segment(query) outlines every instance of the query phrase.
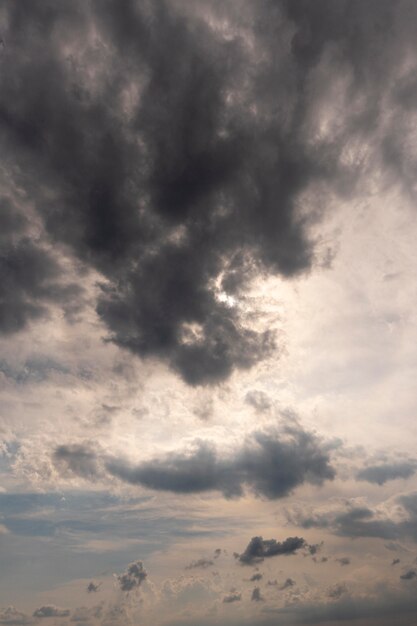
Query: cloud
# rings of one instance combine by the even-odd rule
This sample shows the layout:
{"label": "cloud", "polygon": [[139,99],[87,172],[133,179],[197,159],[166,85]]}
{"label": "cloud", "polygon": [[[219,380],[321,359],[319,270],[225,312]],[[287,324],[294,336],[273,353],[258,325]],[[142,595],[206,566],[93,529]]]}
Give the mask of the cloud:
{"label": "cloud", "polygon": [[262,580],[263,576],[261,573],[256,573],[252,575],[252,576],[249,580],[250,582],[254,582],[257,581]]}
{"label": "cloud", "polygon": [[[406,141],[409,128],[401,112],[411,110],[416,96],[414,75],[397,78],[414,35],[415,6],[411,2],[354,3],[263,1],[244,4],[238,13],[231,2],[215,8],[208,0],[195,5],[181,2],[105,2],[76,0],[67,6],[33,1],[29,8],[7,0],[4,11],[4,40],[9,43],[2,50],[0,136],[9,174],[14,174],[52,242],[64,243],[76,258],[103,275],[96,308],[111,341],[143,358],[161,359],[191,385],[219,383],[237,369],[249,368],[274,350],[274,333],[247,326],[230,296],[244,295],[249,279],[262,272],[293,278],[315,266],[315,248],[310,227],[326,203],[326,191],[353,196],[357,187],[379,169],[411,191],[415,164],[412,149]],[[49,297],[68,298],[45,284],[54,278],[42,252],[29,243],[15,250],[7,248],[7,257],[17,266],[22,258],[33,259],[39,275],[25,261],[25,275],[34,277],[32,285],[12,270],[2,322],[3,331],[12,332],[44,314]],[[337,93],[337,115],[329,109]],[[8,217],[9,230],[22,227]],[[381,15],[378,28],[372,28],[376,14]],[[221,20],[229,35],[214,25]],[[209,17],[218,11],[217,21]]]}
{"label": "cloud", "polygon": [[202,558],[195,561],[192,561],[189,565],[185,567],[186,570],[193,569],[199,569],[197,568],[205,569],[215,564],[212,560],[210,560]]}
{"label": "cloud", "polygon": [[259,587],[255,587],[252,592],[251,599],[251,601],[259,602],[264,600],[264,599],[261,594],[260,588]]}
{"label": "cloud", "polygon": [[0,624],[7,626],[19,626],[33,622],[28,616],[18,610],[14,606],[10,606],[6,608],[0,609]]}
{"label": "cloud", "polygon": [[327,591],[327,596],[332,599],[338,599],[343,595],[347,593],[348,591],[347,587],[345,583],[336,583],[336,584],[330,587]]}
{"label": "cloud", "polygon": [[239,601],[241,601],[241,595],[242,594],[233,592],[223,598],[223,603],[233,603]]}
{"label": "cloud", "polygon": [[280,590],[284,590],[292,587],[296,584],[294,580],[290,578],[287,578],[284,583],[280,586]]}
{"label": "cloud", "polygon": [[99,468],[97,456],[93,449],[91,444],[73,444],[71,445],[62,445],[57,447],[54,452],[53,457],[54,463],[61,473],[74,474],[91,480],[95,480],[99,473]]}
{"label": "cloud", "polygon": [[360,501],[346,501],[335,506],[314,511],[293,510],[288,512],[288,520],[304,529],[315,528],[321,528],[326,529],[340,536],[353,538],[360,537],[376,537],[384,539],[401,539],[410,538],[417,542],[417,492],[411,492],[390,499],[373,508]]}
{"label": "cloud", "polygon": [[248,391],[245,397],[245,402],[254,408],[259,413],[267,412],[272,406],[271,401],[267,395],[263,392],[259,390]]}
{"label": "cloud", "polygon": [[359,471],[355,477],[359,480],[381,485],[385,484],[387,481],[394,480],[399,478],[406,479],[410,477],[415,473],[417,468],[416,463],[409,461],[411,462],[395,463],[390,463],[379,465],[369,466]]}
{"label": "cloud", "polygon": [[400,578],[403,580],[412,580],[416,578],[417,576],[417,571],[414,569],[409,569],[409,570],[404,573],[405,574],[400,575]]}
{"label": "cloud", "polygon": [[265,540],[261,537],[253,537],[243,553],[238,556],[239,562],[245,565],[250,565],[261,562],[266,558],[269,558],[275,556],[283,556],[294,555],[299,550],[306,546],[306,542],[303,538],[297,537],[289,537],[282,542],[279,542],[274,539]]}
{"label": "cloud", "polygon": [[87,593],[95,593],[99,591],[101,584],[102,583],[96,583],[93,581],[91,581],[87,586]]}
{"label": "cloud", "polygon": [[64,617],[68,617],[70,614],[70,609],[63,609],[58,607],[54,605],[44,605],[33,612],[33,617],[40,618]]}
{"label": "cloud", "polygon": [[334,559],[342,566],[346,566],[350,564],[351,562],[350,558],[346,557],[341,557]]}
{"label": "cloud", "polygon": [[94,479],[100,477],[104,469],[108,474],[130,484],[139,485],[151,489],[169,491],[177,493],[196,493],[210,491],[220,491],[227,497],[242,496],[244,487],[248,487],[256,494],[270,499],[283,498],[304,482],[319,485],[334,478],[335,472],[330,463],[329,454],[320,440],[314,435],[303,430],[297,426],[290,426],[280,433],[273,430],[263,432],[257,431],[248,436],[242,445],[232,454],[222,456],[210,442],[198,441],[192,450],[185,452],[174,452],[169,455],[135,465],[129,464],[123,459],[99,456],[89,445],[61,445],[55,451],[53,457],[57,468],[64,474],[69,472],[87,479]]}
{"label": "cloud", "polygon": [[128,565],[126,572],[116,576],[121,590],[125,592],[129,592],[141,586],[142,582],[146,580],[147,576],[147,572],[144,568],[142,561],[136,561]]}

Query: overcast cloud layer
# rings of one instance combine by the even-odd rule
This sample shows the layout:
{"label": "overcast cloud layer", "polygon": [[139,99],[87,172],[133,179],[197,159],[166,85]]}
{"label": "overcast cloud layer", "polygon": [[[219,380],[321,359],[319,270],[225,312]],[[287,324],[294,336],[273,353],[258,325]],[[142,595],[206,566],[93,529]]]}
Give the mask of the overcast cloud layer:
{"label": "overcast cloud layer", "polygon": [[411,625],[417,620],[417,484],[415,376],[416,372],[417,174],[417,2],[408,0],[4,0],[0,12],[0,625],[182,626],[302,624]]}

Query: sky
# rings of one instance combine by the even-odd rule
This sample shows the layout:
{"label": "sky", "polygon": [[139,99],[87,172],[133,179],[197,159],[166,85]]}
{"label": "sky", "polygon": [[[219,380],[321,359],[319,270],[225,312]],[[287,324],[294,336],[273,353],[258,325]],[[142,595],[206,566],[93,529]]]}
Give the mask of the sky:
{"label": "sky", "polygon": [[417,621],[417,435],[415,382],[417,371],[417,248],[417,2],[409,0],[3,0],[0,15],[0,626],[289,626],[296,624],[363,626],[413,626]]}

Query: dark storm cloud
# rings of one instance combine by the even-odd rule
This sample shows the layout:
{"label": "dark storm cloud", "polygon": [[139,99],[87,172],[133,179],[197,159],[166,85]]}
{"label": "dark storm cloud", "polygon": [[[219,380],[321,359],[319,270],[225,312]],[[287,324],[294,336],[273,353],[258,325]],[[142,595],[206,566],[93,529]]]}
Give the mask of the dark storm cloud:
{"label": "dark storm cloud", "polygon": [[386,464],[369,466],[359,471],[356,476],[358,480],[366,481],[372,483],[383,485],[388,481],[400,478],[405,479],[410,477],[417,471],[417,466],[415,462],[409,461],[410,462],[396,463],[388,463]]}
{"label": "dark storm cloud", "polygon": [[237,554],[239,562],[245,565],[251,565],[261,562],[266,558],[277,556],[287,556],[296,554],[298,550],[302,549],[306,546],[306,542],[303,538],[297,537],[289,537],[282,542],[280,542],[274,539],[265,540],[261,537],[253,537],[243,553],[238,556]]}
{"label": "dark storm cloud", "polygon": [[[348,149],[356,140],[380,145],[381,161],[394,177],[410,187],[415,165],[402,138],[407,131],[399,118],[382,142],[377,134],[385,96],[394,88],[397,67],[414,36],[412,25],[417,6],[410,0],[339,1],[265,0],[237,5],[233,3],[116,0],[93,1],[6,0],[1,74],[0,137],[6,165],[33,204],[52,239],[67,244],[75,256],[105,276],[96,309],[109,330],[111,340],[138,355],[162,359],[190,384],[212,384],[227,378],[235,368],[248,368],[274,350],[274,335],[243,326],[237,309],[218,299],[215,284],[237,296],[259,271],[292,277],[309,270],[314,262],[314,244],[307,229],[324,202],[324,188],[351,195],[360,176],[367,177],[370,165]],[[7,305],[2,323],[5,333],[20,329],[32,318],[44,315],[45,294],[58,292],[45,284],[56,279],[43,254],[26,241],[16,250],[6,247],[6,256],[14,267],[22,262],[32,276],[30,258],[41,269],[30,286],[12,269],[7,284]],[[326,90],[344,74],[350,81],[348,102],[339,115],[336,130],[321,138],[316,113],[330,103]],[[414,78],[404,78],[391,105],[409,110],[415,99]],[[227,37],[212,25],[217,19],[230,28]],[[316,68],[328,58],[324,82]]]}
{"label": "dark storm cloud", "polygon": [[64,307],[68,312],[76,306],[76,302],[81,298],[82,291],[81,287],[72,283],[66,283],[63,279],[63,270],[53,254],[49,251],[37,240],[29,237],[25,232],[26,226],[26,220],[19,211],[3,198],[0,202],[0,334],[8,335],[20,330],[30,321],[47,315],[49,305],[58,304]]}
{"label": "dark storm cloud", "polygon": [[129,592],[139,587],[142,583],[147,577],[147,573],[141,561],[137,561],[128,565],[126,572],[116,576],[121,590],[125,592]]}
{"label": "dark storm cloud", "polygon": [[[188,453],[173,453],[161,459],[156,459],[136,465],[129,465],[122,459],[105,459],[105,468],[109,474],[127,483],[140,485],[150,489],[170,491],[178,493],[195,493],[209,491],[220,491],[227,497],[237,497],[242,495],[245,487],[249,487],[255,494],[270,499],[283,498],[304,482],[320,485],[326,480],[333,480],[335,473],[329,462],[329,455],[317,437],[300,429],[291,427],[283,433],[272,431],[252,433],[245,442],[233,455],[221,456],[213,445],[206,442],[198,442],[196,449]],[[97,470],[95,453],[75,446],[73,460],[70,446],[61,446],[55,453],[55,457],[71,470],[85,477]]]}
{"label": "dark storm cloud", "polygon": [[48,618],[63,617],[67,617],[70,615],[70,611],[67,609],[63,609],[58,607],[54,605],[46,605],[39,608],[34,611],[33,616],[37,618]]}

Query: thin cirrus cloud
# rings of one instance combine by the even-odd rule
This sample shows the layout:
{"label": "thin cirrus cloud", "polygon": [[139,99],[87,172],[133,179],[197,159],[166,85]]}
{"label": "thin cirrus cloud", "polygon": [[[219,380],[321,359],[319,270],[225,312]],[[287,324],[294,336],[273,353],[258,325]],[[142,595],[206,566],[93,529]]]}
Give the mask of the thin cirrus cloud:
{"label": "thin cirrus cloud", "polygon": [[[408,129],[401,115],[383,116],[387,105],[399,113],[410,110],[415,97],[414,79],[405,75],[394,99],[390,91],[396,83],[396,68],[414,36],[410,14],[415,16],[415,4],[387,2],[270,2],[243,3],[240,20],[231,3],[217,8],[226,24],[235,21],[236,34],[251,25],[252,47],[243,34],[224,38],[192,4],[159,1],[154,3],[79,1],[70,3],[16,2],[6,1],[1,66],[0,136],[9,167],[32,204],[49,240],[65,244],[73,256],[103,276],[95,307],[113,342],[137,355],[160,359],[191,385],[219,383],[237,369],[246,369],[273,352],[276,342],[273,331],[252,328],[243,322],[238,308],[218,297],[220,293],[243,294],[249,279],[263,271],[290,278],[311,270],[315,262],[315,242],[309,228],[322,211],[327,192],[353,195],[372,169],[379,169],[410,191],[416,161],[406,140]],[[53,267],[33,241],[20,244],[28,248],[5,249],[8,255],[31,255],[41,270],[32,285],[22,284],[19,272],[7,270],[8,293],[17,293],[3,313],[2,328],[7,334],[23,328],[30,319],[46,315],[48,299],[81,298],[72,287],[47,287]],[[344,74],[348,78],[336,126],[319,126],[318,110],[326,105],[326,86]],[[338,49],[323,78],[316,66],[331,46]],[[369,26],[376,12],[382,25],[373,31],[373,45],[369,47]],[[210,2],[203,3],[209,16],[213,8]],[[355,156],[355,144],[364,147]]]}
{"label": "thin cirrus cloud", "polygon": [[298,427],[290,427],[286,433],[268,432],[253,432],[234,454],[221,455],[213,444],[206,442],[198,442],[195,449],[190,452],[175,452],[163,457],[133,465],[119,458],[107,458],[90,445],[77,444],[61,445],[54,450],[53,459],[58,470],[65,475],[76,475],[89,480],[97,480],[109,475],[127,483],[152,489],[186,494],[219,491],[226,497],[238,497],[243,495],[245,487],[249,487],[255,494],[270,499],[283,498],[304,482],[321,486],[325,481],[334,479],[335,471],[330,462],[329,452],[320,439]]}

